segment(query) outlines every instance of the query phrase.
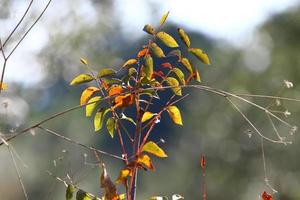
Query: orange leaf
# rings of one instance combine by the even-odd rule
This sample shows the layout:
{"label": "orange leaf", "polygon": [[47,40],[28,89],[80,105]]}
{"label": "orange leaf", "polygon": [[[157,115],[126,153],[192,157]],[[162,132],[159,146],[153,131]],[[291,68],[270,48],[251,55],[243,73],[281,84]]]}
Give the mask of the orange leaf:
{"label": "orange leaf", "polygon": [[162,63],[161,66],[165,68],[172,69],[172,65],[168,62],[164,63]]}
{"label": "orange leaf", "polygon": [[204,155],[201,155],[200,164],[202,169],[204,169],[206,164],[206,160]]}
{"label": "orange leaf", "polygon": [[146,55],[146,54],[148,50],[148,48],[143,48],[145,49],[140,50],[137,55],[138,58],[140,58]]}
{"label": "orange leaf", "polygon": [[145,154],[144,155],[140,155],[137,160],[137,163],[142,164],[146,167],[152,170],[156,170],[155,169],[149,156]]}
{"label": "orange leaf", "polygon": [[125,95],[117,96],[114,101],[114,104],[113,109],[118,108],[128,107],[129,106],[133,104],[134,102],[134,95],[132,94],[127,94]]}
{"label": "orange leaf", "polygon": [[122,87],[118,85],[113,85],[115,86],[112,86],[108,93],[109,96],[117,95],[123,92],[123,88]]}
{"label": "orange leaf", "polygon": [[129,176],[132,176],[132,170],[129,168],[124,168],[126,169],[122,169],[120,172],[118,177],[116,181],[117,184],[125,184],[126,181]]}
{"label": "orange leaf", "polygon": [[262,200],[273,200],[272,196],[267,193],[268,192],[264,191],[261,196],[262,198]]}
{"label": "orange leaf", "polygon": [[86,88],[82,93],[80,99],[80,105],[82,105],[86,104],[89,99],[95,92],[99,91],[99,88],[91,86],[91,87]]}
{"label": "orange leaf", "polygon": [[106,91],[109,87],[108,83],[105,81],[101,79],[100,78],[101,85]]}

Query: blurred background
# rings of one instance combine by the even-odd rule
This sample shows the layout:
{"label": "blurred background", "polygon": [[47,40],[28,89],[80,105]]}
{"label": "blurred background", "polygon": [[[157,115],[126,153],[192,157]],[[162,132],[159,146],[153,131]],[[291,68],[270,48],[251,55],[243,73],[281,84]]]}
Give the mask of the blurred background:
{"label": "blurred background", "polygon": [[[141,30],[146,23],[158,25],[160,17],[167,11],[171,11],[165,30],[177,38],[176,27],[183,27],[190,36],[193,46],[202,48],[209,54],[212,66],[203,66],[193,60],[201,72],[203,84],[233,92],[274,95],[284,87],[283,81],[288,80],[294,83],[293,89],[284,89],[282,95],[300,99],[300,0],[256,0],[247,2],[232,0],[222,2],[214,0],[209,1],[131,0],[53,0],[45,14],[8,61],[4,82],[8,84],[8,89],[0,94],[0,132],[2,136],[9,136],[55,113],[79,104],[79,97],[84,87],[70,87],[69,83],[75,75],[87,71],[79,62],[80,57],[86,57],[94,69],[99,70],[104,67],[111,67],[116,69],[128,59],[134,57],[140,48],[150,38]],[[181,194],[187,199],[201,199],[201,180],[200,155],[204,154],[207,160],[206,173],[207,199],[236,199],[247,200],[260,199],[260,195],[264,190],[273,193],[265,184],[261,147],[261,139],[227,101],[220,97],[203,91],[187,90],[191,97],[180,104],[184,126],[177,127],[171,123],[169,119],[162,120],[156,131],[160,138],[166,141],[162,146],[170,157],[166,159],[155,159],[156,172],[140,172],[137,199],[145,200],[154,195],[170,196],[175,193]],[[70,174],[73,181],[81,188],[89,192],[100,195],[98,166],[85,163],[84,153],[88,162],[96,162],[92,153],[84,149],[59,139],[39,130],[34,130],[10,142],[21,159],[16,159],[21,171],[22,178],[30,199],[64,199],[65,187],[45,172],[49,171],[60,177]],[[275,123],[281,134],[292,141],[292,145],[286,145],[264,142],[267,172],[270,184],[279,192],[273,195],[276,200],[293,200],[300,199],[300,162],[298,158],[300,151],[298,135],[290,136],[289,129],[279,123]],[[79,109],[47,122],[44,126],[82,143],[110,152],[120,154],[119,142],[111,139],[104,128],[100,133],[94,133],[92,120],[85,117],[83,109]],[[8,150],[3,144],[0,148],[0,199],[6,200],[23,199],[22,191]],[[2,41],[6,38],[21,17],[30,1],[8,0],[0,0],[0,36]],[[261,131],[269,137],[276,138],[274,131],[264,113],[246,104],[238,104]],[[47,1],[34,1],[28,15],[5,49],[8,53],[40,13]],[[290,116],[279,115],[292,124],[299,125],[300,113],[300,103],[283,101],[277,110],[292,112]],[[103,155],[111,179],[116,179],[123,163]],[[250,99],[266,107],[271,101],[264,99]],[[4,62],[1,56],[0,65]]]}

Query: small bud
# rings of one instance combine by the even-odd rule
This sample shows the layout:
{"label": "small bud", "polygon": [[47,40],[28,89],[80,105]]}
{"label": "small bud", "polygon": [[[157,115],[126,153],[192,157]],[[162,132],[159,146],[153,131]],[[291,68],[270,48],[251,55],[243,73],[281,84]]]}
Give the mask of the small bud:
{"label": "small bud", "polygon": [[276,106],[280,106],[281,105],[281,101],[278,99],[277,98],[275,102]]}
{"label": "small bud", "polygon": [[34,129],[30,129],[30,133],[33,137],[34,135],[35,137],[36,133]]}
{"label": "small bud", "polygon": [[298,127],[297,126],[294,126],[290,129],[289,133],[290,135],[294,135],[294,134],[298,129]]}
{"label": "small bud", "polygon": [[287,80],[284,80],[284,84],[287,89],[288,87],[288,89],[293,87],[293,83]]}

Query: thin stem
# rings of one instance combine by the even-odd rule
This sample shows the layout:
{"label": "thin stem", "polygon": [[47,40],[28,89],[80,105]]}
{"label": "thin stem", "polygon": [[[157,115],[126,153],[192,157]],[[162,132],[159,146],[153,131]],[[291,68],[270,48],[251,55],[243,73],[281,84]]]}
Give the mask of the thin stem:
{"label": "thin stem", "polygon": [[125,160],[121,157],[116,155],[100,150],[93,147],[88,146],[73,140],[56,132],[46,128],[44,128],[41,126],[36,127],[38,128],[45,131],[50,134],[60,138],[64,140],[68,141],[72,143],[80,146],[90,150],[95,151],[102,154],[118,159],[123,160]]}

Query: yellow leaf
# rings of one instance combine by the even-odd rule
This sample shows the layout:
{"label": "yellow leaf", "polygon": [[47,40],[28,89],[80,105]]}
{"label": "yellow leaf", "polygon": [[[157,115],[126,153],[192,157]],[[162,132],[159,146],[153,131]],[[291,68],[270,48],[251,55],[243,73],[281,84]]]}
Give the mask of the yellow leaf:
{"label": "yellow leaf", "polygon": [[163,15],[160,20],[160,25],[162,26],[166,21],[169,14],[169,11]]}
{"label": "yellow leaf", "polygon": [[131,176],[132,176],[132,172],[131,169],[127,168],[123,169],[120,171],[120,172],[118,177],[116,181],[117,184],[124,184],[128,177]]}
{"label": "yellow leaf", "polygon": [[80,62],[84,65],[88,65],[88,61],[86,59],[82,58],[80,58]]}
{"label": "yellow leaf", "polygon": [[195,80],[199,82],[201,82],[201,78],[199,72],[200,71],[195,71]]}
{"label": "yellow leaf", "polygon": [[167,46],[173,48],[179,47],[177,43],[173,37],[165,32],[161,31],[162,32],[158,32],[156,35],[157,38],[161,41]]}
{"label": "yellow leaf", "polygon": [[7,86],[8,87],[6,83],[0,83],[0,86],[1,90],[7,90]]}
{"label": "yellow leaf", "polygon": [[100,78],[111,75],[115,75],[116,73],[116,71],[110,68],[104,68],[101,70],[100,71],[97,76],[99,78]]}
{"label": "yellow leaf", "polygon": [[153,73],[153,61],[152,57],[148,54],[147,56],[146,54],[145,60],[145,64],[144,69],[146,76],[148,80],[151,80]]}
{"label": "yellow leaf", "polygon": [[94,119],[94,123],[95,131],[99,131],[101,129],[103,124],[103,120],[105,116],[110,110],[109,108],[106,109],[104,108],[100,109],[95,115]]}
{"label": "yellow leaf", "polygon": [[187,58],[183,58],[182,57],[181,62],[186,69],[190,72],[192,73],[193,72],[193,68],[191,64]]}
{"label": "yellow leaf", "polygon": [[106,123],[106,126],[109,133],[112,138],[114,137],[114,131],[116,128],[116,120],[112,118],[109,118]]}
{"label": "yellow leaf", "polygon": [[155,169],[149,156],[145,154],[144,155],[140,155],[137,160],[137,163],[142,164],[148,168],[152,170],[156,170]]}
{"label": "yellow leaf", "polygon": [[135,64],[136,62],[137,64],[137,60],[135,59],[130,59],[128,60],[124,63],[122,67],[124,67]]}
{"label": "yellow leaf", "polygon": [[189,51],[194,55],[201,61],[205,64],[206,64],[210,65],[210,61],[208,55],[202,50],[198,48],[190,48]]}
{"label": "yellow leaf", "polygon": [[81,74],[77,76],[70,82],[71,87],[72,86],[77,85],[83,83],[89,82],[95,79],[90,75],[88,74]]}
{"label": "yellow leaf", "polygon": [[[90,100],[89,98],[88,105],[86,105],[86,117],[90,117],[98,104],[100,103],[101,97],[99,96],[95,96],[97,97],[92,97]],[[93,102],[95,103],[92,103]]]}
{"label": "yellow leaf", "polygon": [[175,78],[171,77],[168,77],[164,80],[169,84],[167,85],[172,86],[171,88],[174,93],[179,96],[183,95],[182,94],[181,88],[179,87],[179,83]]}
{"label": "yellow leaf", "polygon": [[155,56],[160,58],[165,57],[165,55],[163,51],[156,43],[152,42],[150,47],[151,49],[151,53]]}
{"label": "yellow leaf", "polygon": [[154,116],[158,114],[150,112],[148,112],[148,111],[144,113],[142,117],[142,122],[145,122],[152,118]]}
{"label": "yellow leaf", "polygon": [[82,93],[80,99],[80,105],[82,105],[86,104],[90,97],[96,92],[100,90],[99,88],[91,86],[91,87],[86,88]]}
{"label": "yellow leaf", "polygon": [[176,106],[169,106],[168,105],[167,110],[169,114],[169,115],[175,124],[182,125],[183,125],[180,111]]}
{"label": "yellow leaf", "polygon": [[178,28],[177,30],[179,35],[181,39],[188,48],[189,48],[191,43],[190,44],[190,40],[188,36],[182,28]]}
{"label": "yellow leaf", "polygon": [[176,75],[181,83],[184,84],[185,84],[185,82],[184,73],[178,68],[173,68],[172,70]]}
{"label": "yellow leaf", "polygon": [[153,35],[155,31],[153,27],[154,26],[152,26],[148,24],[144,26],[143,31],[147,32],[148,34]]}
{"label": "yellow leaf", "polygon": [[147,142],[142,148],[142,152],[147,152],[152,154],[158,157],[167,157],[167,156],[163,150],[155,143],[151,141]]}

